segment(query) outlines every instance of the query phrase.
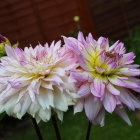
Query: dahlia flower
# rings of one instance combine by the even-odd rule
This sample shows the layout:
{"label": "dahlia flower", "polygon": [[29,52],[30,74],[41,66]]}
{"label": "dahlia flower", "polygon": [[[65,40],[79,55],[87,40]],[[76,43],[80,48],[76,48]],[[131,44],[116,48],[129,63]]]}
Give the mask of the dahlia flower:
{"label": "dahlia flower", "polygon": [[86,115],[90,121],[94,124],[99,124],[102,126],[104,125],[105,111],[110,113],[115,112],[121,117],[130,125],[132,125],[125,111],[125,107],[131,110],[140,109],[140,103],[138,99],[134,96],[134,92],[140,92],[140,79],[136,76],[140,76],[140,69],[138,69],[139,65],[132,64],[134,61],[135,56],[133,52],[127,53],[125,48],[124,44],[118,41],[111,46],[109,46],[108,38],[100,37],[97,41],[93,39],[92,35],[90,34],[84,40],[83,34],[80,32],[77,39],[71,37],[67,38],[64,36],[65,46],[72,50],[77,57],[77,62],[78,60],[79,65],[77,69],[71,71],[72,76],[76,80],[77,94],[81,97],[78,101],[74,108],[74,112],[80,112],[84,109]]}
{"label": "dahlia flower", "polygon": [[5,50],[6,49],[7,56],[1,58],[0,69],[0,113],[5,111],[8,115],[16,117],[20,119],[26,112],[31,115],[38,121],[42,120],[47,121],[51,118],[51,114],[56,113],[59,119],[62,120],[63,118],[63,112],[67,111],[69,105],[73,105],[75,103],[77,96],[75,93],[75,87],[72,79],[69,74],[69,70],[73,69],[75,67],[75,63],[71,57],[73,56],[68,51],[65,47],[61,48],[61,42],[59,41],[55,45],[53,41],[50,47],[46,43],[44,47],[39,44],[34,48],[31,47],[27,48],[26,46],[24,50],[17,48],[12,48],[6,44]]}

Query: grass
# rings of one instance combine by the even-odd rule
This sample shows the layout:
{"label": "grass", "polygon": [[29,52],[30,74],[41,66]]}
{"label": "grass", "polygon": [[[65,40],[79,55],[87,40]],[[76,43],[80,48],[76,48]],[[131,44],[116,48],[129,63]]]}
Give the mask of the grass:
{"label": "grass", "polygon": [[[133,125],[131,126],[129,126],[115,114],[109,115],[111,114],[106,114],[106,123],[104,127],[94,126],[92,128],[90,140],[135,140],[139,140],[140,132],[140,125],[138,121],[136,120],[135,115],[134,113],[129,113],[129,115]],[[73,115],[72,111],[68,111],[70,112],[65,113],[64,120],[62,124],[59,120],[58,123],[62,138],[62,140],[84,140],[86,135],[87,126],[88,122],[84,114],[83,113],[79,113],[73,116]],[[33,128],[31,127],[25,131],[16,133],[13,137],[8,138],[7,140],[38,140],[38,139]],[[47,122],[49,123],[41,123],[39,124],[40,128],[45,140],[56,140],[56,139],[53,127],[51,123],[51,121]]]}

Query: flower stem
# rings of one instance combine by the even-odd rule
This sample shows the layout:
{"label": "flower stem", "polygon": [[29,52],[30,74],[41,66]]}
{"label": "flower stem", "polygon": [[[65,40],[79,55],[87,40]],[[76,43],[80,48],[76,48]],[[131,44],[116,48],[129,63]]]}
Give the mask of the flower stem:
{"label": "flower stem", "polygon": [[89,140],[90,136],[91,128],[92,125],[90,121],[89,121],[87,130],[86,139],[87,140]]}
{"label": "flower stem", "polygon": [[56,138],[57,140],[61,140],[61,136],[58,128],[57,122],[55,116],[56,115],[52,115],[52,123],[55,130]]}
{"label": "flower stem", "polygon": [[43,138],[40,131],[39,126],[38,126],[36,121],[33,117],[32,119],[32,122],[37,135],[38,136],[38,140],[43,140]]}

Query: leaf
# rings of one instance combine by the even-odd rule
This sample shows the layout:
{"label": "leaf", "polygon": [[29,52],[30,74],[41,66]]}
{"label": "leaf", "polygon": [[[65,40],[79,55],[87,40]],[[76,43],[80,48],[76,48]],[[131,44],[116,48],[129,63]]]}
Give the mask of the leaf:
{"label": "leaf", "polygon": [[5,113],[1,113],[0,116],[0,120],[1,120],[5,117],[6,113],[4,112]]}

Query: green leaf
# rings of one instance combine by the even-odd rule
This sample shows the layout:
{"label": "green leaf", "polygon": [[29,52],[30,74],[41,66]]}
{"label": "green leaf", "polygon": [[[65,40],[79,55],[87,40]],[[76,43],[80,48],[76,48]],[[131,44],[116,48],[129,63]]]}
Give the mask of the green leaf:
{"label": "green leaf", "polygon": [[5,112],[1,114],[0,115],[0,120],[2,120],[6,114]]}

